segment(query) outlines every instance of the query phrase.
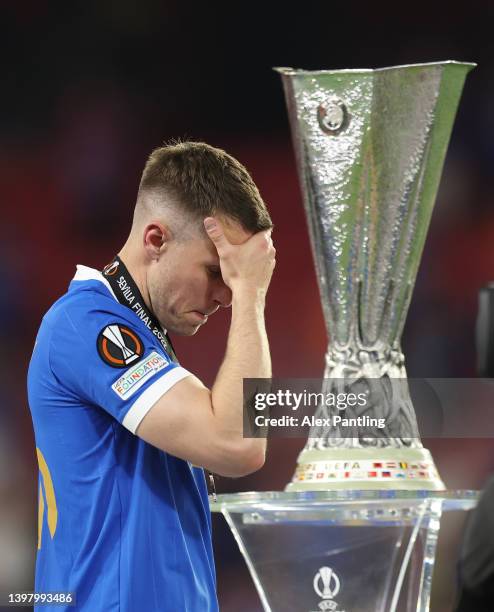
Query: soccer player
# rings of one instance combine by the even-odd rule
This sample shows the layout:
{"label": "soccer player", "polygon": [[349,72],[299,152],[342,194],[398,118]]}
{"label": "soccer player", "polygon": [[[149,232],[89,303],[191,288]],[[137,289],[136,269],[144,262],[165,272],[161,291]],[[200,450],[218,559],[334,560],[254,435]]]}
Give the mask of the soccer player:
{"label": "soccer player", "polygon": [[[75,593],[76,607],[61,605],[39,608],[45,610],[204,612],[218,610],[211,538],[211,522],[204,468],[228,477],[243,476],[262,467],[265,457],[265,440],[242,438],[243,377],[271,377],[270,355],[264,320],[265,299],[275,263],[270,217],[257,189],[244,166],[223,151],[201,143],[184,142],[155,149],[143,170],[130,235],[120,252],[102,272],[80,265],[67,291],[45,314],[38,334],[28,374],[28,390],[40,469],[39,490],[38,545],[35,588],[37,593]],[[211,390],[178,363],[167,333],[194,335],[221,306],[233,308],[225,355]]]}

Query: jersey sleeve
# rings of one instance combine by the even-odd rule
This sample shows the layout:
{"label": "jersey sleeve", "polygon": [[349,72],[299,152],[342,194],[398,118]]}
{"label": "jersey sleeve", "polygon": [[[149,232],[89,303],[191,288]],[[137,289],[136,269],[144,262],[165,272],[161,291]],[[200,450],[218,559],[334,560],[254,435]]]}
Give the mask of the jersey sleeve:
{"label": "jersey sleeve", "polygon": [[143,418],[158,400],[164,394],[178,382],[191,374],[169,356],[157,338],[138,321],[133,320],[132,316],[127,317],[109,312],[95,311],[89,313],[63,312],[52,331],[49,355],[51,371],[60,386],[71,395],[106,411],[134,434]]}

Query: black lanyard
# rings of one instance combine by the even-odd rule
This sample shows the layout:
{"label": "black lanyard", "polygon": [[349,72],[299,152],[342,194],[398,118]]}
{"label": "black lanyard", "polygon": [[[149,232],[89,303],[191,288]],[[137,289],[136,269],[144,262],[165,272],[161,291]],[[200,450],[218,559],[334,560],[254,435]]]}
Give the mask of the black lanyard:
{"label": "black lanyard", "polygon": [[[103,269],[102,274],[109,283],[119,303],[129,308],[136,313],[143,323],[158,339],[168,355],[171,357],[174,362],[178,362],[174,348],[168,335],[161,326],[156,316],[149,310],[144,301],[142,295],[122,260],[117,256]],[[209,470],[205,470],[208,476],[208,480],[212,490],[210,493],[216,502],[216,492],[214,478],[212,474]]]}
{"label": "black lanyard", "polygon": [[102,273],[110,285],[119,302],[123,305],[128,307],[138,316],[141,321],[158,339],[168,355],[171,357],[174,362],[178,361],[172,344],[168,334],[164,331],[155,315],[149,309],[145,303],[143,297],[133,279],[122,260],[117,256],[103,269]]}

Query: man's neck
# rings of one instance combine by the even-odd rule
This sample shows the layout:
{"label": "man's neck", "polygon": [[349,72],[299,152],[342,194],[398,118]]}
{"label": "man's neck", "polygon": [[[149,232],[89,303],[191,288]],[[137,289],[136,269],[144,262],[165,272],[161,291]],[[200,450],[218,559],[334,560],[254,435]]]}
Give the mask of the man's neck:
{"label": "man's neck", "polygon": [[152,307],[148,289],[147,287],[146,270],[145,266],[139,261],[137,257],[133,255],[132,250],[127,243],[125,244],[118,254],[118,255],[126,267],[140,292],[145,303],[148,309],[152,311]]}

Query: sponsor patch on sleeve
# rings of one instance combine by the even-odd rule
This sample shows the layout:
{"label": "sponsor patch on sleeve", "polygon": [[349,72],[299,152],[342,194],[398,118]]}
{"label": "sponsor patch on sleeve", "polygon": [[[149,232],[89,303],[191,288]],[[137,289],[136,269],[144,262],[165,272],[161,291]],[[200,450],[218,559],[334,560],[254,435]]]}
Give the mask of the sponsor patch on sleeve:
{"label": "sponsor patch on sleeve", "polygon": [[132,396],[143,384],[170,363],[166,358],[155,351],[153,351],[146,357],[127,370],[122,376],[118,378],[112,386],[113,391],[122,399],[125,400]]}

